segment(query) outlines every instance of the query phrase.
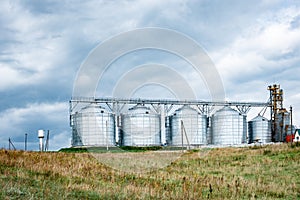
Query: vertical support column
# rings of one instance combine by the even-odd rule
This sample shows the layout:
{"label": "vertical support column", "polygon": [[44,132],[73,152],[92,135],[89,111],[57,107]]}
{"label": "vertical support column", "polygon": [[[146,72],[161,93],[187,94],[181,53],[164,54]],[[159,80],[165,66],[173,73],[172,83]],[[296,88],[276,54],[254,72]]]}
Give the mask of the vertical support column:
{"label": "vertical support column", "polygon": [[212,144],[212,128],[211,123],[212,119],[210,115],[207,115],[207,119],[206,130],[207,131],[206,134],[206,140],[207,144]]}
{"label": "vertical support column", "polygon": [[118,101],[114,101],[113,103],[112,110],[115,115],[114,122],[115,120],[115,141],[119,146],[123,145],[122,137],[121,132],[121,125],[122,127],[121,120],[121,115],[122,111],[126,105],[126,103],[121,103]]}
{"label": "vertical support column", "polygon": [[119,114],[120,116],[119,108],[119,104],[116,102],[114,102],[112,106],[111,110],[114,114],[114,120],[115,124],[114,122],[115,127],[114,129],[115,143],[119,145],[122,145],[120,144],[119,133]]}
{"label": "vertical support column", "polygon": [[160,106],[161,122],[161,129],[160,127],[161,131],[161,144],[163,144],[163,146],[166,142],[166,134],[165,119],[166,115],[164,105],[162,105]]}
{"label": "vertical support column", "polygon": [[119,142],[120,142],[119,139],[119,110],[118,105],[119,104],[115,103],[114,104],[113,108],[114,106],[115,120],[115,143],[119,145],[120,145]]}
{"label": "vertical support column", "polygon": [[42,153],[43,149],[43,138],[39,138],[39,149]]}
{"label": "vertical support column", "polygon": [[116,144],[120,145],[119,142],[120,142],[119,135],[119,116],[118,112],[116,113],[115,114],[115,140]]}
{"label": "vertical support column", "polygon": [[69,104],[69,126],[72,127],[72,102],[70,99]]}

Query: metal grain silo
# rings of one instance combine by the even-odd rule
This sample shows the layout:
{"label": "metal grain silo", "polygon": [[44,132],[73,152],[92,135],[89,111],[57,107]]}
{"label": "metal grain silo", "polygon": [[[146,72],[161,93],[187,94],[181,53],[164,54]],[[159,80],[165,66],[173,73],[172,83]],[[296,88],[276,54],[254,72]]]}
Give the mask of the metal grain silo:
{"label": "metal grain silo", "polygon": [[115,130],[114,115],[105,109],[100,106],[96,104],[92,104],[85,107],[71,116],[72,118],[71,122],[72,130],[72,146],[115,146]]}
{"label": "metal grain silo", "polygon": [[[207,134],[207,116],[205,115],[200,114],[197,110],[194,109],[189,106],[186,105],[175,111],[175,113],[171,116],[170,117],[171,139],[171,145],[176,146],[181,146],[183,142],[183,145],[186,146],[189,144],[193,146],[195,146],[207,144],[206,136]],[[183,128],[182,126],[183,123]]]}
{"label": "metal grain silo", "polygon": [[250,143],[258,142],[261,143],[267,143],[271,142],[271,125],[267,118],[258,115],[250,121],[248,123],[249,142]]}
{"label": "metal grain silo", "polygon": [[281,142],[285,141],[286,135],[289,134],[290,134],[290,114],[284,107],[283,109],[279,109],[278,113],[275,116],[275,122],[276,120],[275,127],[275,133],[274,138],[275,142]]}
{"label": "metal grain silo", "polygon": [[160,121],[160,115],[153,112],[147,107],[142,105],[138,105],[130,108],[128,113],[122,115],[122,142],[123,146],[161,146],[161,141],[160,128],[161,130]]}
{"label": "metal grain silo", "polygon": [[233,109],[228,106],[226,106],[221,109],[215,112],[212,116],[212,144],[225,145],[230,145],[246,143],[246,137],[247,131],[246,126],[247,128],[246,116],[245,116],[241,114],[237,111]]}

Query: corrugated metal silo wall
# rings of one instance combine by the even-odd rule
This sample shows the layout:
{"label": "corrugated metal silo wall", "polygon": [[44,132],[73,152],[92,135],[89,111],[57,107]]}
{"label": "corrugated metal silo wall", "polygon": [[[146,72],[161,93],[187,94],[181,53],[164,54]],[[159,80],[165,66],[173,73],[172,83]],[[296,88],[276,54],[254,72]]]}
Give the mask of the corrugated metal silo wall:
{"label": "corrugated metal silo wall", "polygon": [[126,114],[122,115],[122,145],[125,146],[160,146],[161,144],[160,117],[158,114],[144,113],[134,113],[130,114]]}
{"label": "corrugated metal silo wall", "polygon": [[82,112],[79,112],[73,115],[73,125],[72,129],[73,135],[72,146],[115,146],[115,128],[114,115],[105,111],[106,110],[95,108],[88,109],[88,107],[85,111],[83,108]]}
{"label": "corrugated metal silo wall", "polygon": [[275,117],[277,122],[276,124],[275,141],[278,142],[284,142],[287,134],[290,134],[288,130],[291,130],[289,129],[290,125],[290,113],[288,112],[281,112],[283,113],[278,113]]}
{"label": "corrugated metal silo wall", "polygon": [[[206,115],[202,115],[198,113],[198,112],[191,109],[188,111],[184,110],[176,111],[174,115],[170,116],[171,140],[171,145],[176,146],[181,146],[183,142],[184,147],[188,145],[188,143],[193,146],[197,146],[207,144],[207,119]],[[181,125],[181,121],[183,122],[183,126],[185,130],[185,133],[183,130]],[[185,134],[186,131],[186,136]]]}
{"label": "corrugated metal silo wall", "polygon": [[267,143],[271,142],[271,124],[269,120],[260,116],[259,116],[248,122],[249,144],[250,143],[258,142],[263,143]]}
{"label": "corrugated metal silo wall", "polygon": [[213,144],[222,145],[232,145],[246,143],[247,129],[247,125],[246,116],[242,115],[236,111],[228,107],[224,107],[215,113],[212,117],[212,142]]}

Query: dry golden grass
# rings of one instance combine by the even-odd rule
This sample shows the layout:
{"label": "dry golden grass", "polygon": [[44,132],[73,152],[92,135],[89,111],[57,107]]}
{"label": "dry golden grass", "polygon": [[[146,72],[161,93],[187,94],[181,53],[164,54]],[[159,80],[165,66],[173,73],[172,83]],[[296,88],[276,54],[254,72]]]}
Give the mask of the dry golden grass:
{"label": "dry golden grass", "polygon": [[123,153],[125,152],[119,153],[92,153],[93,157],[97,159],[100,162],[116,170],[122,171],[130,173],[145,173],[159,169],[168,166],[172,162],[180,157],[183,153],[180,151],[150,151],[148,152],[131,152]]}
{"label": "dry golden grass", "polygon": [[[296,199],[300,199],[300,147],[292,148],[287,144],[259,147],[204,149],[194,152],[187,152],[167,167],[145,173],[135,173],[141,165],[129,173],[121,170],[115,170],[97,161],[90,153],[47,153],[0,150],[0,172],[1,176],[0,183],[0,199],[208,199]],[[127,153],[128,159],[141,155],[139,162],[143,160],[144,153]],[[113,156],[117,158],[122,155],[116,154],[99,154],[98,156],[106,157]],[[156,156],[164,156],[156,153]],[[122,165],[127,166],[126,162]]]}

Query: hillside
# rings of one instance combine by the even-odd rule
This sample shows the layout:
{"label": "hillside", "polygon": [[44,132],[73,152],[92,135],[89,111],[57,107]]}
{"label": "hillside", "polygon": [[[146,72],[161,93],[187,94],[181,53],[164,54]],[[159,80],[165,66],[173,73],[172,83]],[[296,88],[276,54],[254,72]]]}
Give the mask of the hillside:
{"label": "hillside", "polygon": [[[227,148],[205,149],[198,151],[187,152],[167,167],[146,173],[128,173],[112,169],[100,163],[90,153],[67,153],[57,152],[47,153],[0,150],[0,170],[1,174],[0,185],[0,199],[208,199],[249,199],[253,198],[266,199],[300,199],[300,147],[293,147],[289,144],[274,145],[239,148]],[[109,152],[104,154],[109,157]]]}

